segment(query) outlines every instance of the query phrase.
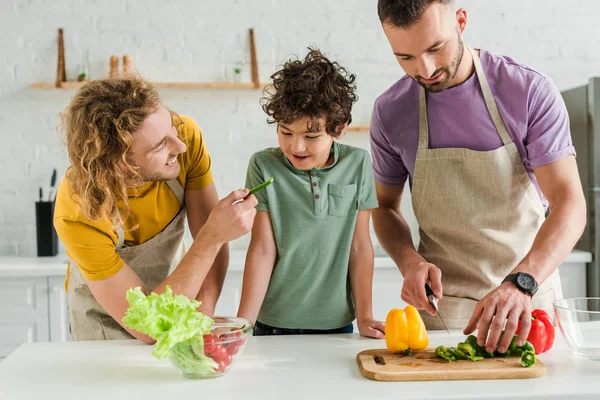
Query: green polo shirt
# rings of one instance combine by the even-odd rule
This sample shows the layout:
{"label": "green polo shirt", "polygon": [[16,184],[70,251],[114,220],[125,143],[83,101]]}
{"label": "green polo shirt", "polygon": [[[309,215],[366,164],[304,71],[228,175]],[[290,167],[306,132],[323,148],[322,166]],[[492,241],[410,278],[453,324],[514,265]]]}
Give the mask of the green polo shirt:
{"label": "green polo shirt", "polygon": [[254,194],[258,201],[257,210],[270,212],[277,248],[277,256],[267,292],[258,317],[259,322],[280,328],[335,329],[346,325],[356,319],[349,277],[349,258],[358,210],[374,209],[378,206],[371,163],[369,154],[364,150],[334,142],[332,149],[334,156],[333,164],[324,168],[307,171],[296,169],[284,155],[280,148],[271,148],[255,153],[250,160],[247,174],[246,187],[252,188],[274,175],[274,182],[265,189]]}

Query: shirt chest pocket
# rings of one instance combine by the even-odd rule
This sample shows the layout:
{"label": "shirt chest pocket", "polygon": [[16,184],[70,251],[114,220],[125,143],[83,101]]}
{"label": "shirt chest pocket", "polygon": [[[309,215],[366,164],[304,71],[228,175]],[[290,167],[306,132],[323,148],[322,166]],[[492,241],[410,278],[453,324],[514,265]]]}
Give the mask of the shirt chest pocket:
{"label": "shirt chest pocket", "polygon": [[346,185],[342,185],[328,184],[328,214],[337,217],[343,217],[355,214],[357,209],[357,189],[356,184]]}

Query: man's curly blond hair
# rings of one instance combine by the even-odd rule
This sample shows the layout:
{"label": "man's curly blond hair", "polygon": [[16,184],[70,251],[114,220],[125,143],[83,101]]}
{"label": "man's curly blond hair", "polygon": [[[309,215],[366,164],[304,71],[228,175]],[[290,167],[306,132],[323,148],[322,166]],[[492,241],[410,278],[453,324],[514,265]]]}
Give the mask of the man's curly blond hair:
{"label": "man's curly blond hair", "polygon": [[[136,76],[130,76],[125,78],[95,80],[84,84],[61,115],[63,139],[67,147],[71,165],[67,172],[67,177],[70,184],[70,195],[79,205],[84,216],[91,221],[106,219],[125,227],[131,212],[127,193],[127,183],[142,181],[138,169],[129,159],[134,133],[140,129],[145,119],[156,110],[160,103],[158,91],[151,84]],[[116,205],[120,203],[124,204],[120,211]],[[130,225],[129,229],[136,229]]]}

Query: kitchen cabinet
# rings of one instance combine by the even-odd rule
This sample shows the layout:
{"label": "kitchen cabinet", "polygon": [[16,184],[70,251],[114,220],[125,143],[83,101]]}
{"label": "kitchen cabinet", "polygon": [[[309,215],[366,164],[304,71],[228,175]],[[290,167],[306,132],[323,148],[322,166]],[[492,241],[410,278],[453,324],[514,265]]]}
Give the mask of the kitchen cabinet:
{"label": "kitchen cabinet", "polygon": [[66,297],[64,289],[65,271],[66,264],[62,258],[58,257],[40,258],[0,258],[0,359],[5,357],[22,344],[30,342],[65,341],[70,338]]}

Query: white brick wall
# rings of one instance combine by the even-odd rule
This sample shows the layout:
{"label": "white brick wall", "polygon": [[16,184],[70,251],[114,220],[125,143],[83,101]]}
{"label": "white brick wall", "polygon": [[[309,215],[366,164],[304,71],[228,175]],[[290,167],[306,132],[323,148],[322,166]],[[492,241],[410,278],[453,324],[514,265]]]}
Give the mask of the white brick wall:
{"label": "white brick wall", "polygon": [[[255,27],[261,79],[265,82],[276,66],[291,54],[303,54],[307,45],[314,44],[358,74],[359,100],[354,113],[355,124],[367,124],[374,98],[403,74],[391,54],[377,18],[375,0],[271,0],[201,0],[132,2],[121,0],[84,1],[80,0],[0,0],[0,160],[0,255],[36,255],[34,203],[39,185],[48,186],[52,167],[57,167],[62,176],[68,163],[56,133],[57,113],[65,107],[75,90],[47,90],[29,88],[31,82],[55,80],[56,70],[56,29],[64,27],[67,76],[73,79],[85,51],[89,52],[92,78],[107,75],[109,55],[131,54],[136,69],[148,78],[157,81],[205,81],[230,80],[233,66],[240,61],[245,62],[244,79],[249,80],[247,28]],[[470,14],[465,38],[470,45],[509,55],[546,73],[563,89],[583,84],[592,75],[600,75],[600,30],[597,26],[600,13],[600,1],[568,0],[568,9],[562,0],[457,0]],[[274,129],[268,126],[258,102],[260,92],[245,90],[170,90],[162,90],[164,102],[179,112],[194,117],[202,128],[211,154],[219,193],[223,195],[243,184],[247,160],[253,151],[276,144]],[[365,134],[355,134],[346,141],[364,146],[369,142]]]}

